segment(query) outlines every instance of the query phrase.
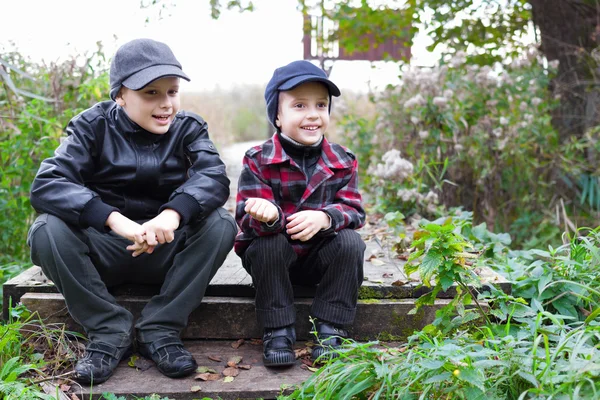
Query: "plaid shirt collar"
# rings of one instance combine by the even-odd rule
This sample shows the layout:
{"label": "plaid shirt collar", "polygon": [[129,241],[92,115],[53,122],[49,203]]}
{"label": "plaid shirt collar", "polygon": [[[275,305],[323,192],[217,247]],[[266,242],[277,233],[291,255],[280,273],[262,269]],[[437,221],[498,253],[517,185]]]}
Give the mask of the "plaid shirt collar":
{"label": "plaid shirt collar", "polygon": [[[333,147],[329,143],[323,136],[321,156],[321,159],[324,164],[331,169],[338,169],[351,168],[353,164],[353,160],[344,150],[340,151],[339,146]],[[292,160],[291,157],[284,151],[278,134],[276,132],[268,141],[264,143],[262,151],[261,161],[263,165],[270,164],[277,164]]]}

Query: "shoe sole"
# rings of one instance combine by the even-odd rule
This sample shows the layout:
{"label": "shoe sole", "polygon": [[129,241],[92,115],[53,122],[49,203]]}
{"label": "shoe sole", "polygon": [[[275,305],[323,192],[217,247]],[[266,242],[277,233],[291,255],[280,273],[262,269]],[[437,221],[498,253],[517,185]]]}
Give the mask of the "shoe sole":
{"label": "shoe sole", "polygon": [[295,356],[292,354],[275,354],[268,358],[263,356],[263,362],[265,366],[272,367],[287,366],[295,364]]}

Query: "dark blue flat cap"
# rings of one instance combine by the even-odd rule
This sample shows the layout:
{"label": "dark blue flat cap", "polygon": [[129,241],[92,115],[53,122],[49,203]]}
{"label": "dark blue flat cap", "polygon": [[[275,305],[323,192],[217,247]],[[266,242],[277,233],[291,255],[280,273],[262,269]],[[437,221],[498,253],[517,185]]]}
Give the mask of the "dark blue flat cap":
{"label": "dark blue flat cap", "polygon": [[265,95],[265,99],[267,106],[267,114],[270,122],[276,129],[275,121],[277,116],[279,92],[293,89],[301,84],[308,82],[320,82],[326,85],[330,96],[340,96],[341,93],[338,87],[328,78],[326,73],[322,69],[307,61],[303,60],[298,60],[287,65],[276,69],[271,79],[266,86]]}
{"label": "dark blue flat cap", "polygon": [[179,77],[184,79],[190,81],[189,77],[182,71],[182,67],[175,57],[172,51],[166,44],[150,39],[135,39],[121,46],[117,51],[111,63],[110,76],[110,96],[114,101],[122,85],[133,90],[139,90],[155,80],[168,76]]}

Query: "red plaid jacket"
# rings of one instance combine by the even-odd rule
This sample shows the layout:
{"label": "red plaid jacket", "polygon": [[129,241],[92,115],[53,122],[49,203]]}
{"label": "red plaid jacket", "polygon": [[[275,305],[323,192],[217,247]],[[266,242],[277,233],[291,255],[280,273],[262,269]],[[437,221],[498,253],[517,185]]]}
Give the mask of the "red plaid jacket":
{"label": "red plaid jacket", "polygon": [[[357,229],[365,224],[365,213],[361,203],[362,199],[358,189],[358,164],[353,154],[343,147],[329,142],[323,137],[321,157],[309,182],[300,167],[283,150],[278,135],[274,134],[272,138],[261,145],[252,148],[246,152],[243,162],[243,168],[239,180],[236,203],[236,220],[241,230],[237,235],[234,248],[236,253],[241,256],[254,238],[278,233],[282,233],[289,237],[285,232],[286,217],[302,210],[320,210],[325,212],[331,217],[332,227],[325,232],[317,234],[313,239],[305,242],[289,239],[298,255],[303,255],[325,234],[330,234],[346,228]],[[255,219],[244,212],[245,201],[252,197],[267,199],[277,206],[279,213],[279,219],[272,227]]]}

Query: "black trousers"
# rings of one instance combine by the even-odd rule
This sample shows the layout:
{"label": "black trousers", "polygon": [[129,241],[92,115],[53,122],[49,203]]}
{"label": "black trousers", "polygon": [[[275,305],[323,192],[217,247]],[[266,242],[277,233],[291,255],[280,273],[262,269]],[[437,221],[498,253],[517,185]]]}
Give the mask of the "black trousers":
{"label": "black trousers", "polygon": [[64,297],[70,314],[84,329],[90,340],[100,341],[120,347],[131,344],[133,329],[133,315],[118,303],[106,288],[125,283],[161,284],[160,293],[149,300],[136,324],[138,341],[151,342],[165,336],[179,335],[186,325],[189,315],[200,303],[210,281],[232,248],[237,228],[234,219],[226,210],[219,208],[200,222],[187,225],[176,231],[173,242],[158,245],[152,254],[143,254],[134,258],[126,248],[131,242],[113,233],[99,232],[93,228],[81,229],[68,224],[53,215],[43,214],[36,219],[29,232],[28,241],[31,247],[32,261],[41,267],[48,278],[52,280]]}
{"label": "black trousers", "polygon": [[295,323],[296,317],[292,284],[301,285],[318,285],[314,300],[311,307],[311,316],[322,320],[341,325],[348,325],[353,323],[355,315],[359,288],[363,280],[363,268],[365,245],[358,233],[349,229],[343,229],[334,236],[325,238],[316,244],[306,256],[298,257],[284,234],[277,234],[254,239],[243,255],[242,259],[244,267],[252,277],[256,292],[255,304],[258,323],[265,328],[277,328]]}

